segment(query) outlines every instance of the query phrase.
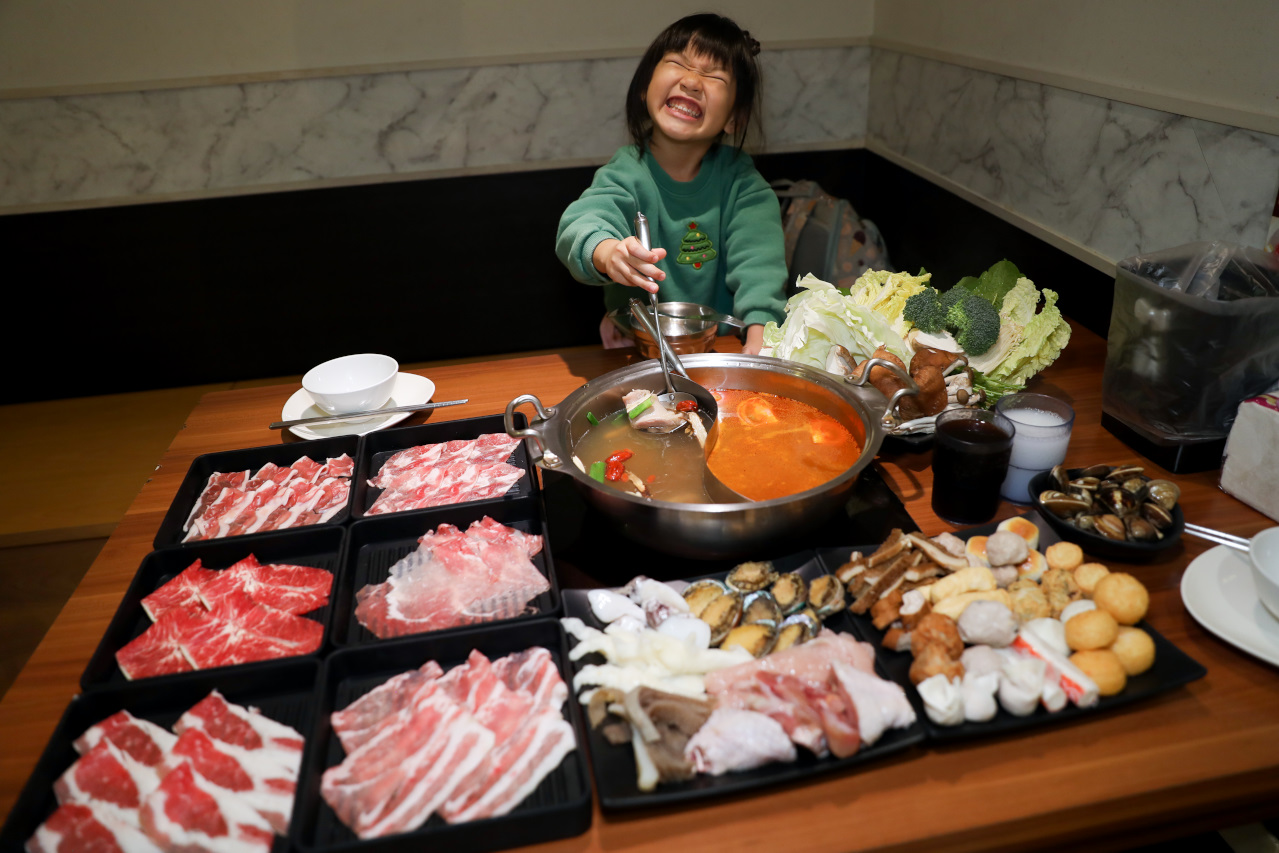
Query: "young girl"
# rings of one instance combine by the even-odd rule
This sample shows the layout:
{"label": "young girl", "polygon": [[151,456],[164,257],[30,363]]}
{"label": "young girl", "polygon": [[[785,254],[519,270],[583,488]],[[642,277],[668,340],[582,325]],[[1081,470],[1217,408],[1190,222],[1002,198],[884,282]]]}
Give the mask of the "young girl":
{"label": "young girl", "polygon": [[[557,255],[579,282],[604,286],[606,309],[625,308],[636,288],[660,294],[661,300],[702,303],[747,322],[744,353],[760,351],[764,322],[783,319],[786,271],[779,205],[774,193],[741,148],[759,98],[758,42],[726,17],[703,13],[681,19],[662,32],[644,54],[630,84],[626,104],[627,125],[635,144],[619,150],[595,175],[591,186],[563,213],[557,233]],[[643,212],[648,219],[653,249],[647,252],[632,233],[635,212]],[[721,145],[727,135],[735,145]]]}

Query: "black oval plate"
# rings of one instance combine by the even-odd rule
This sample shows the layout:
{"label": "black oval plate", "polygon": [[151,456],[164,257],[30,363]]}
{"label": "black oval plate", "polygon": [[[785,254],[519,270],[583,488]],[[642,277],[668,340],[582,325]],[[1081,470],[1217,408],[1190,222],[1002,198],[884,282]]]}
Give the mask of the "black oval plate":
{"label": "black oval plate", "polygon": [[[1184,529],[1184,515],[1179,504],[1172,511],[1173,523],[1164,533],[1163,538],[1149,543],[1112,540],[1097,534],[1082,530],[1055,515],[1043,506],[1038,497],[1044,491],[1054,487],[1049,470],[1035,476],[1030,483],[1030,492],[1033,506],[1058,535],[1062,539],[1078,544],[1086,554],[1126,562],[1142,562],[1152,559],[1158,554],[1177,544]],[[1068,469],[1068,475],[1075,478],[1082,469]]]}

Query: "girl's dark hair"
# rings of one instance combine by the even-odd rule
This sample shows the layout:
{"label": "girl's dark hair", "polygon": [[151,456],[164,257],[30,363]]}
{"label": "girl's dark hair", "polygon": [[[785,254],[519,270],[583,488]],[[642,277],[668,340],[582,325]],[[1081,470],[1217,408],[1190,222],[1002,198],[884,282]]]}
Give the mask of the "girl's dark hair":
{"label": "girl's dark hair", "polygon": [[657,65],[667,53],[682,52],[691,47],[692,52],[709,56],[731,71],[736,87],[736,98],[732,114],[734,146],[740,150],[759,102],[761,90],[761,77],[756,57],[760,50],[760,44],[732,20],[717,14],[703,13],[688,16],[677,21],[658,35],[642,57],[629,85],[626,104],[627,129],[643,157],[652,129],[652,120],[648,113],[645,95]]}

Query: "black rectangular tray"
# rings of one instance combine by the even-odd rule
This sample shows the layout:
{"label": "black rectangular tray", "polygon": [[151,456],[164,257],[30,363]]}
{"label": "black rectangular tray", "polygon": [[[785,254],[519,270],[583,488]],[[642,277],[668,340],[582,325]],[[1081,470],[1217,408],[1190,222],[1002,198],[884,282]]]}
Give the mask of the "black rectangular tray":
{"label": "black rectangular tray", "polygon": [[[883,647],[882,640],[885,632],[876,628],[869,614],[857,615],[849,613],[849,617],[858,636],[874,645],[879,664],[892,679],[903,686],[927,732],[929,740],[942,742],[1005,734],[1100,714],[1174,689],[1206,675],[1206,669],[1179,649],[1143,620],[1135,626],[1149,634],[1155,645],[1155,663],[1146,672],[1128,679],[1125,689],[1117,695],[1100,699],[1096,706],[1083,708],[1070,704],[1057,713],[1050,713],[1040,704],[1032,714],[1022,717],[1010,714],[1000,706],[994,719],[984,723],[966,722],[957,726],[941,726],[928,719],[917,691],[910,681],[908,672],[913,660],[911,652],[899,652]],[[828,571],[833,572],[846,561],[851,551],[858,550],[869,555],[880,545],[876,543],[862,546],[824,549],[818,553]],[[1061,538],[1037,512],[1032,511],[1021,516],[1033,522],[1040,531],[1039,548],[1040,553]],[[989,535],[996,531],[999,522],[992,523],[956,531],[955,535],[965,539],[975,535]]]}
{"label": "black rectangular tray", "polygon": [[561,597],[540,502],[532,499],[510,502],[476,502],[422,511],[390,514],[356,522],[349,528],[340,588],[335,588],[332,642],[339,647],[384,642],[358,622],[355,613],[357,592],[366,585],[385,581],[393,564],[417,548],[419,537],[445,523],[452,524],[463,530],[486,515],[507,526],[543,537],[543,548],[531,561],[549,581],[550,589],[530,602],[530,612],[512,619],[500,620],[489,624],[522,624],[532,619],[558,615],[561,609]]}
{"label": "black rectangular tray", "polygon": [[[324,569],[334,573],[330,604],[302,617],[317,621],[325,626],[325,637],[317,654],[322,653],[329,641],[334,599],[341,584],[340,567],[346,528],[323,525],[252,536],[206,541],[186,547],[152,551],[142,562],[80,680],[81,687],[86,690],[129,683],[115,661],[115,652],[144,632],[152,623],[142,607],[141,600],[199,559],[206,568],[223,569],[252,553],[263,563],[284,563]],[[200,672],[225,672],[229,670],[267,668],[287,658],[209,669]],[[180,673],[141,680],[137,683],[169,683],[198,673]]]}
{"label": "black rectangular tray", "polygon": [[[357,464],[353,491],[352,512],[354,518],[366,518],[367,511],[382,493],[381,489],[369,486],[368,481],[376,475],[386,460],[399,451],[416,446],[473,438],[492,433],[506,433],[502,415],[491,415],[377,431],[365,436]],[[539,489],[537,473],[521,440],[507,461],[512,465],[525,470],[525,476],[515,483],[506,494],[500,497],[465,503],[471,506],[490,505],[535,497]],[[424,509],[370,516],[376,518],[435,510],[443,507],[430,507]],[[515,413],[515,426],[523,429],[527,422],[522,414]]]}
{"label": "black rectangular tray", "polygon": [[[17,851],[57,806],[52,785],[79,756],[71,744],[88,728],[122,709],[170,730],[181,714],[216,689],[235,704],[256,706],[265,716],[292,727],[307,738],[314,727],[315,698],[321,663],[312,657],[278,662],[262,667],[197,672],[178,681],[151,679],[79,695],[71,700],[30,777],[19,796],[0,835],[0,850]],[[287,839],[277,836],[273,849],[277,853],[287,850]]]}
{"label": "black rectangular tray", "polygon": [[[695,804],[707,799],[790,783],[807,781],[822,774],[850,770],[905,750],[925,739],[924,729],[918,721],[908,728],[887,730],[877,743],[846,758],[818,758],[805,749],[797,748],[799,758],[793,763],[773,763],[747,771],[714,776],[700,774],[684,782],[662,783],[652,792],[639,791],[636,782],[636,767],[633,752],[629,745],[616,746],[609,743],[597,729],[588,731],[592,766],[601,807],[608,812]],[[809,580],[827,572],[813,551],[806,551],[771,561],[778,572],[794,571]],[[588,625],[602,630],[603,626],[592,613],[585,590],[566,590],[565,595],[565,616],[579,618]],[[843,633],[852,633],[845,611],[825,619],[824,626]],[[574,662],[574,673],[587,664],[605,662],[601,655],[589,654]],[[723,580],[727,571],[703,576]],[[888,676],[877,663],[878,675]],[[570,647],[577,642],[569,637]]]}
{"label": "black rectangular tray", "polygon": [[577,748],[518,806],[506,815],[451,826],[435,814],[422,827],[412,832],[362,842],[342,823],[319,794],[322,772],[342,762],[345,754],[329,723],[330,715],[394,676],[434,659],[446,670],[464,662],[474,648],[493,659],[538,645],[549,649],[566,683],[571,685],[565,637],[557,621],[544,619],[519,625],[482,627],[394,640],[374,646],[336,651],[325,663],[317,699],[316,716],[301,777],[291,833],[293,848],[306,851],[417,851],[478,853],[580,835],[590,827],[592,816],[591,790],[584,752],[583,726],[580,708],[570,696],[563,709],[577,736]]}
{"label": "black rectangular tray", "polygon": [[[322,464],[325,459],[348,454],[354,461],[359,459],[359,436],[341,436],[299,443],[281,444],[199,455],[194,459],[152,542],[156,549],[172,546],[191,547],[211,540],[187,543],[181,543],[184,532],[182,527],[213,472],[256,471],[268,462],[287,467],[305,455]],[[347,504],[324,525],[339,525],[350,516],[351,498],[355,493],[355,482],[353,478]],[[237,541],[247,541],[276,531],[225,538]]]}

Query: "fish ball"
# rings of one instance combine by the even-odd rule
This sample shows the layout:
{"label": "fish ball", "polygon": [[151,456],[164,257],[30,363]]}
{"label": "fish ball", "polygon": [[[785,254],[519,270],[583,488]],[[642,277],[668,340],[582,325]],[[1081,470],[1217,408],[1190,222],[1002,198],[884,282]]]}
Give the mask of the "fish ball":
{"label": "fish ball", "polygon": [[1071,649],[1077,651],[1106,648],[1114,642],[1118,635],[1118,624],[1113,616],[1105,610],[1096,609],[1077,615],[1066,623],[1064,627],[1066,641]]}
{"label": "fish ball", "polygon": [[1101,696],[1112,696],[1121,692],[1126,685],[1127,675],[1117,655],[1108,649],[1096,649],[1075,652],[1069,660],[1096,683]]}
{"label": "fish ball", "polygon": [[1133,576],[1126,573],[1119,572],[1107,574],[1097,583],[1094,592],[1093,599],[1099,608],[1108,612],[1121,624],[1134,625],[1145,616],[1149,605],[1149,594],[1143,584]]}
{"label": "fish ball", "polygon": [[964,668],[965,676],[971,674],[975,677],[991,673],[998,673],[1003,665],[1003,656],[990,646],[982,645],[973,645],[963,651],[960,661]]}
{"label": "fish ball", "polygon": [[1064,623],[1070,621],[1071,618],[1082,613],[1096,609],[1096,603],[1089,599],[1082,599],[1072,602],[1064,608],[1059,619]]}
{"label": "fish ball", "polygon": [[1128,676],[1134,676],[1143,673],[1153,665],[1155,658],[1155,646],[1151,637],[1144,630],[1122,625],[1118,630],[1118,636],[1109,649],[1115,653]]}
{"label": "fish ball", "polygon": [[1075,543],[1060,541],[1048,547],[1045,552],[1045,556],[1049,569],[1073,570],[1083,562],[1083,553],[1081,547]]}
{"label": "fish ball", "polygon": [[963,642],[970,644],[982,644],[1001,649],[1011,644],[1016,635],[1018,624],[1017,620],[1010,608],[999,602],[993,601],[976,601],[965,608],[958,621],[958,633]]}
{"label": "fish ball", "polygon": [[1076,582],[1083,593],[1090,596],[1094,594],[1096,584],[1104,577],[1111,573],[1105,565],[1098,563],[1085,563],[1077,567],[1074,572]]}
{"label": "fish ball", "polygon": [[1025,561],[1029,554],[1029,549],[1025,539],[1017,534],[1009,531],[998,531],[988,537],[986,544],[986,556],[991,566],[1017,565]]}

